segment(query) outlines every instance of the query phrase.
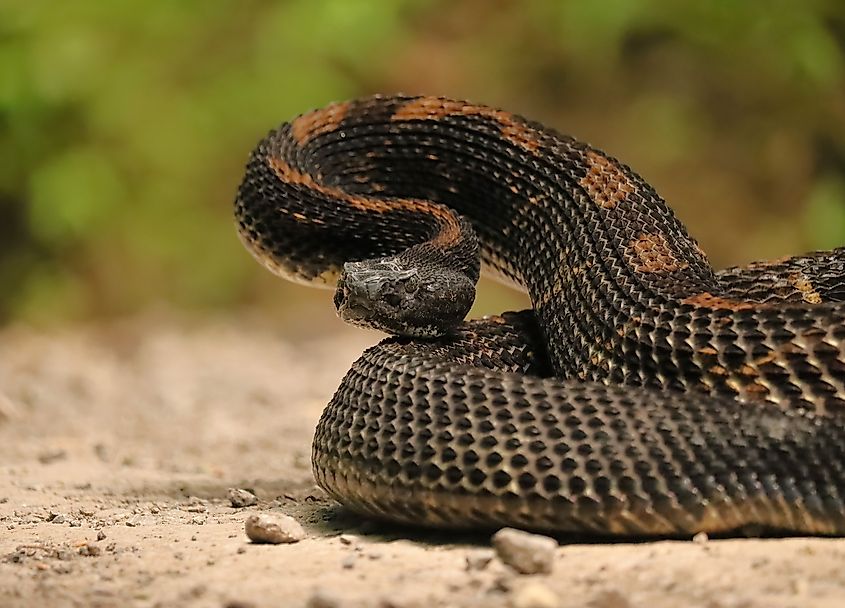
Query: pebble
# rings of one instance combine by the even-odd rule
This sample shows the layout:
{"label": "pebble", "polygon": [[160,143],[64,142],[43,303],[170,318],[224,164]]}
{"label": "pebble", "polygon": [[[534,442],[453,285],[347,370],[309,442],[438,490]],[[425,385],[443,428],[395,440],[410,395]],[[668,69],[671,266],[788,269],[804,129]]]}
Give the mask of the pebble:
{"label": "pebble", "polygon": [[356,538],[354,536],[345,534],[341,534],[338,538],[341,544],[346,545],[352,545],[356,542]]}
{"label": "pebble", "polygon": [[97,534],[97,541],[101,541],[106,539],[106,534],[103,530],[99,530]]}
{"label": "pebble", "polygon": [[101,555],[101,550],[99,546],[91,543],[87,543],[80,547],[78,551],[80,555],[93,557]]}
{"label": "pebble", "polygon": [[342,605],[342,601],[336,594],[325,589],[320,588],[315,590],[307,601],[306,608],[340,608]]}
{"label": "pebble", "polygon": [[632,608],[631,604],[623,594],[616,590],[604,590],[594,597],[587,605],[591,608]]}
{"label": "pebble", "polygon": [[554,592],[546,586],[540,583],[529,583],[516,591],[513,595],[511,602],[513,608],[556,608],[559,604],[558,598]]}
{"label": "pebble", "polygon": [[257,504],[257,498],[254,493],[250,492],[249,490],[238,488],[228,488],[227,495],[230,503],[233,508],[241,508],[251,506]]}
{"label": "pebble", "polygon": [[356,560],[356,555],[349,555],[342,560],[341,564],[344,569],[351,569],[354,567]]}
{"label": "pebble", "polygon": [[38,461],[42,464],[51,464],[63,460],[67,458],[67,452],[63,449],[52,449],[44,451],[37,456]]}
{"label": "pebble", "polygon": [[252,514],[245,520],[245,532],[249,539],[256,543],[268,543],[272,544],[289,543],[295,543],[305,538],[305,532],[299,523],[291,517],[286,515]]}
{"label": "pebble", "polygon": [[466,571],[477,571],[484,570],[491,562],[494,556],[492,552],[484,551],[486,552],[469,555],[466,558]]}
{"label": "pebble", "polygon": [[497,555],[502,562],[523,574],[549,573],[552,569],[555,551],[558,545],[554,539],[545,536],[533,534],[510,528],[504,528],[493,534],[492,543]]}
{"label": "pebble", "polygon": [[702,545],[708,543],[709,539],[708,535],[704,532],[699,532],[693,536],[692,540],[694,543]]}

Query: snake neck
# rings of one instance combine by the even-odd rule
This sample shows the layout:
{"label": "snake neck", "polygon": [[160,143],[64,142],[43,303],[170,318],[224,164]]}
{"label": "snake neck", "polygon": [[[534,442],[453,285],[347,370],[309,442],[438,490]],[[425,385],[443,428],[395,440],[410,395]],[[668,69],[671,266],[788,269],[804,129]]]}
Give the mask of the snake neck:
{"label": "snake neck", "polygon": [[[657,193],[627,166],[593,148],[540,125],[499,110],[437,98],[377,97],[334,105],[303,115],[270,134],[254,153],[237,204],[242,237],[261,260],[277,273],[307,280],[329,276],[346,262],[394,254],[431,237],[430,219],[435,213],[396,201],[427,201],[453,210],[469,220],[477,234],[485,266],[526,288],[542,324],[557,373],[570,377],[617,347],[620,330],[643,316],[655,315],[699,293],[718,294],[716,279],[705,255]],[[445,250],[450,244],[438,242],[436,249]]]}
{"label": "snake neck", "polygon": [[[528,292],[543,326],[557,372],[569,376],[597,357],[606,357],[611,342],[620,340],[617,331],[637,319],[700,293],[718,294],[718,285],[706,256],[658,194],[629,167],[587,145],[509,113],[441,98],[369,98],[306,114],[270,138],[278,154],[285,154],[327,188],[367,200],[371,215],[381,201],[396,199],[428,200],[452,209],[470,220],[478,236],[484,266],[522,286]],[[397,242],[410,231],[407,227],[381,239]]]}

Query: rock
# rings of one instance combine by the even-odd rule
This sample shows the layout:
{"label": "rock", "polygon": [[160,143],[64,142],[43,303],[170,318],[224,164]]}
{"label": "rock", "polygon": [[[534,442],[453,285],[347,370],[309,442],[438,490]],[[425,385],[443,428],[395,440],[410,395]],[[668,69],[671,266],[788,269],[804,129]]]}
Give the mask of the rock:
{"label": "rock", "polygon": [[103,530],[99,530],[97,534],[97,541],[101,541],[106,539],[106,535],[104,531]]}
{"label": "rock", "polygon": [[468,555],[465,562],[467,571],[477,571],[484,570],[491,562],[494,556],[491,552],[485,550],[485,552]]}
{"label": "rock", "polygon": [[306,604],[307,608],[340,608],[342,605],[342,601],[336,594],[321,588],[314,591]]}
{"label": "rock", "polygon": [[692,541],[697,544],[706,544],[709,540],[708,535],[704,532],[699,532],[693,536]]}
{"label": "rock", "polygon": [[349,546],[355,544],[356,540],[355,536],[345,534],[341,534],[338,538],[341,544]]}
{"label": "rock", "polygon": [[228,488],[227,495],[232,507],[237,508],[241,508],[251,506],[257,504],[257,498],[254,493],[250,492],[249,490],[238,488]]}
{"label": "rock", "polygon": [[556,608],[559,604],[558,598],[554,592],[545,585],[538,583],[530,583],[517,590],[513,595],[511,602],[512,608]]}
{"label": "rock", "polygon": [[83,556],[95,557],[101,555],[101,550],[99,546],[95,544],[91,543],[86,543],[79,548],[79,554]]}
{"label": "rock", "polygon": [[492,542],[497,555],[502,562],[523,574],[549,573],[552,569],[555,551],[558,545],[554,539],[510,528],[503,528],[493,535]]}
{"label": "rock", "polygon": [[252,514],[245,520],[245,532],[249,539],[256,543],[268,543],[272,544],[295,543],[305,538],[305,532],[299,523],[288,515]]}

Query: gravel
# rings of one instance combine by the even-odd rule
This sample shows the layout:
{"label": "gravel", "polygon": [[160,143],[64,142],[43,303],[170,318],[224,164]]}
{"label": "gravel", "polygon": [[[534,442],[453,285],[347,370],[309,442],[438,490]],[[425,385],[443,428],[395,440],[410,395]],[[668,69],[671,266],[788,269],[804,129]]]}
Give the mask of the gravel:
{"label": "gravel", "polygon": [[[477,536],[390,527],[348,512],[316,488],[307,461],[315,425],[349,363],[379,337],[372,334],[289,343],[273,328],[199,323],[177,328],[158,317],[151,322],[44,333],[21,327],[0,332],[0,390],[16,404],[16,419],[3,418],[0,394],[0,604],[3,608],[87,606],[177,606],[184,608],[299,606],[354,608],[514,608],[515,603],[542,605],[544,592],[523,588],[537,582],[557,595],[559,607],[610,608],[763,608],[794,606],[845,607],[845,578],[836,570],[845,558],[845,539],[818,538],[712,539],[708,542],[570,543],[555,550],[552,574],[522,575],[477,541]],[[285,547],[253,544],[244,537],[245,519],[254,513],[292,515],[308,532],[307,540]],[[248,489],[255,485],[260,501],[245,512],[230,505],[228,487]],[[42,465],[38,457],[57,448],[67,450],[66,458]],[[100,546],[100,556],[80,554],[85,543]],[[342,560],[351,553],[357,556],[353,569],[342,568]],[[46,523],[51,513],[65,515],[65,524]],[[187,511],[191,505],[205,505],[205,512]],[[206,519],[205,526],[192,524],[194,516]],[[485,554],[494,558],[482,569]],[[467,560],[480,569],[467,571]]]}
{"label": "gravel", "polygon": [[522,574],[550,573],[552,569],[557,542],[553,539],[545,536],[533,534],[510,528],[503,528],[493,535],[492,542],[498,558],[504,563]]}
{"label": "gravel", "polygon": [[227,495],[232,507],[237,508],[243,508],[257,504],[257,498],[254,493],[248,490],[239,488],[228,488]]}
{"label": "gravel", "polygon": [[299,523],[291,517],[286,515],[254,514],[248,517],[245,522],[245,532],[249,539],[255,543],[284,544],[296,543],[305,538],[305,532]]}

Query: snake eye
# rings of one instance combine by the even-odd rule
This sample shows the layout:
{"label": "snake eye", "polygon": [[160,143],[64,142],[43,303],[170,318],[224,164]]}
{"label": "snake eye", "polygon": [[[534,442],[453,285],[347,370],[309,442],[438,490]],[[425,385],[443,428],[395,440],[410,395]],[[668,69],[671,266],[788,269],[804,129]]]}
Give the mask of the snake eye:
{"label": "snake eye", "polygon": [[418,290],[419,282],[416,277],[410,277],[404,281],[403,285],[406,293],[414,293]]}

